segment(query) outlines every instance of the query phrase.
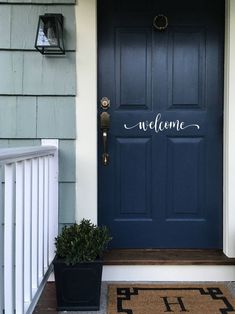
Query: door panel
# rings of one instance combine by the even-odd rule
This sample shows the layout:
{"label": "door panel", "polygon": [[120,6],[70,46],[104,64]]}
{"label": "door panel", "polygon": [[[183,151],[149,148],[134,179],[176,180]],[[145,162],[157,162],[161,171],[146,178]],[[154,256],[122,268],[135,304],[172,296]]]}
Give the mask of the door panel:
{"label": "door panel", "polygon": [[[112,120],[108,136],[109,165],[103,166],[101,157],[103,152],[102,139],[100,129],[98,142],[99,152],[99,223],[110,227],[113,238],[112,247],[147,248],[222,248],[222,132],[223,110],[223,28],[224,11],[223,1],[198,1],[194,3],[190,1],[130,0],[120,1],[100,0],[98,7],[98,24],[99,62],[98,77],[99,99],[105,96],[110,99],[111,105],[108,111]],[[153,28],[153,19],[158,13],[168,16],[169,25],[165,31],[159,31]],[[103,112],[98,101],[98,113]]]}
{"label": "door panel", "polygon": [[116,84],[116,100],[117,108],[124,109],[150,109],[151,103],[151,33],[145,29],[130,29],[118,29],[116,32],[116,45],[115,49],[116,61],[116,78],[115,76]]}
{"label": "door panel", "polygon": [[185,106],[195,107],[202,105],[203,101],[203,87],[205,83],[205,35],[203,31],[200,32],[198,29],[183,28],[181,29],[174,29],[170,35],[170,44],[171,50],[169,56],[169,80],[170,78],[169,86],[171,86],[169,98],[170,100],[170,106],[181,108]]}
{"label": "door panel", "polygon": [[193,220],[204,219],[205,209],[204,210],[205,202],[204,198],[205,184],[205,179],[204,174],[205,172],[203,158],[204,152],[203,145],[204,143],[203,138],[189,137],[182,137],[176,138],[168,137],[167,158],[168,169],[167,182],[167,193],[168,197],[167,202],[167,219],[183,220],[188,219]]}
{"label": "door panel", "polygon": [[[117,194],[116,207],[118,215],[116,217],[121,219],[141,217],[146,217],[150,214],[151,184],[151,168],[150,170],[151,163],[150,138],[120,138],[116,140],[118,146],[116,150],[117,154],[116,176],[117,182]],[[142,193],[139,193],[140,189]]]}

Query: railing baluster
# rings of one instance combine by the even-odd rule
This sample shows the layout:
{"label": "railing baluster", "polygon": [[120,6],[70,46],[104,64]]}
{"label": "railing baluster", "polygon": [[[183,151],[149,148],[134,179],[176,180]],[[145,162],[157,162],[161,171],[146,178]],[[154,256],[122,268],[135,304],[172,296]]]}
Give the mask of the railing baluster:
{"label": "railing baluster", "polygon": [[45,166],[44,171],[44,216],[44,273],[47,271],[49,263],[49,247],[48,243],[49,237],[49,194],[49,157],[44,157]]}
{"label": "railing baluster", "polygon": [[58,233],[58,183],[57,185],[58,179],[58,154],[56,153],[55,157],[50,157],[49,164],[49,172],[50,176],[49,181],[49,264],[53,261],[55,253],[55,249],[54,240]]}
{"label": "railing baluster", "polygon": [[38,287],[38,190],[39,184],[38,179],[39,181],[38,172],[38,159],[33,159],[32,162],[32,284],[33,292],[35,293]]}
{"label": "railing baluster", "polygon": [[13,238],[14,232],[14,164],[5,165],[5,194],[4,201],[5,212],[4,231],[4,279],[5,277],[4,284],[4,294],[5,314],[14,314],[14,280],[13,276],[14,272],[14,236]]}
{"label": "railing baluster", "polygon": [[4,276],[3,272],[4,256],[4,225],[3,227],[4,221],[4,204],[3,185],[3,168],[4,167],[0,166],[0,313],[3,313],[4,295],[4,279],[3,281]]}
{"label": "railing baluster", "polygon": [[39,161],[39,206],[39,210],[38,237],[38,284],[40,284],[44,274],[43,266],[44,256],[44,244],[43,239],[44,219],[44,158],[40,156]]}
{"label": "railing baluster", "polygon": [[15,237],[16,249],[16,267],[15,282],[16,280],[15,294],[17,313],[18,314],[24,313],[24,266],[23,268],[24,262],[24,196],[24,166],[23,162],[17,162],[16,165],[16,233]]}
{"label": "railing baluster", "polygon": [[31,276],[32,278],[31,267],[31,212],[31,206],[32,202],[31,197],[32,196],[31,191],[32,186],[31,179],[32,179],[31,174],[31,160],[26,160],[24,163],[24,187],[25,185],[24,194],[24,298],[26,309],[29,304],[30,304],[32,297]]}
{"label": "railing baluster", "polygon": [[55,238],[58,234],[58,150],[59,144],[58,140],[52,139],[50,140],[42,140],[42,145],[45,146],[50,145],[56,147],[57,147],[57,149],[54,154],[54,156],[49,156],[49,240],[48,238],[49,244],[49,262],[50,264],[53,260],[55,255],[55,246],[54,241]]}

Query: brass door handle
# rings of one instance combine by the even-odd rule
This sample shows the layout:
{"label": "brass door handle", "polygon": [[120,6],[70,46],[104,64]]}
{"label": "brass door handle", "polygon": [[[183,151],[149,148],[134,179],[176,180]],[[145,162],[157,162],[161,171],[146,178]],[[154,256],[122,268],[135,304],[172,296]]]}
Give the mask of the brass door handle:
{"label": "brass door handle", "polygon": [[110,125],[110,115],[106,112],[102,112],[100,116],[100,126],[102,134],[103,148],[102,161],[104,166],[108,165],[109,161],[108,146],[108,133]]}

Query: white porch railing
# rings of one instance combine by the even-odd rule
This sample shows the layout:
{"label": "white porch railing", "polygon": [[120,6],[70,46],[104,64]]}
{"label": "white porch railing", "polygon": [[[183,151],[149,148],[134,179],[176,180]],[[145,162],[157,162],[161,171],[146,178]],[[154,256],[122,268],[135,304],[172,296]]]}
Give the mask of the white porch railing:
{"label": "white porch railing", "polygon": [[54,239],[58,232],[58,140],[43,140],[41,147],[30,147],[20,148],[0,149],[0,166],[1,170],[0,199],[0,233],[0,257],[2,267],[0,273],[0,313],[13,314],[33,313],[32,312],[51,271],[54,254]]}

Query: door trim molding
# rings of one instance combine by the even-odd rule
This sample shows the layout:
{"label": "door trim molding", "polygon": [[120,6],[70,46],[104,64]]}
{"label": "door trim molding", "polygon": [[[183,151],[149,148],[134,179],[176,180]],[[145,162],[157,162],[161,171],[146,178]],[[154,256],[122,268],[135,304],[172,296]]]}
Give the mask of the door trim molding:
{"label": "door trim molding", "polygon": [[[95,223],[97,223],[98,206],[97,203],[97,180],[98,176],[97,159],[97,0],[79,0],[75,7],[76,14],[77,44],[76,60],[77,78],[76,116],[77,126],[76,155],[76,220],[79,221],[83,218],[91,219]],[[231,57],[235,55],[235,0],[225,0],[226,5],[225,18],[225,51],[224,84],[224,137],[223,194],[224,198],[223,211],[223,250],[226,255],[230,257],[235,257],[235,89],[233,85],[235,84],[235,58]]]}
{"label": "door trim molding", "polygon": [[75,6],[76,16],[77,43],[76,46],[76,62],[77,84],[76,111],[77,140],[76,141],[76,220],[79,221],[83,218],[92,219],[90,220],[97,224],[97,210],[98,206],[97,201],[97,177],[98,179],[97,168],[97,23],[96,0],[79,0]]}
{"label": "door trim molding", "polygon": [[224,155],[223,182],[223,197],[224,201],[223,208],[223,250],[226,255],[230,257],[235,257],[235,122],[235,90],[234,86],[235,80],[235,58],[234,60],[235,52],[235,0],[225,0],[226,7],[225,14],[225,56],[224,79]]}

